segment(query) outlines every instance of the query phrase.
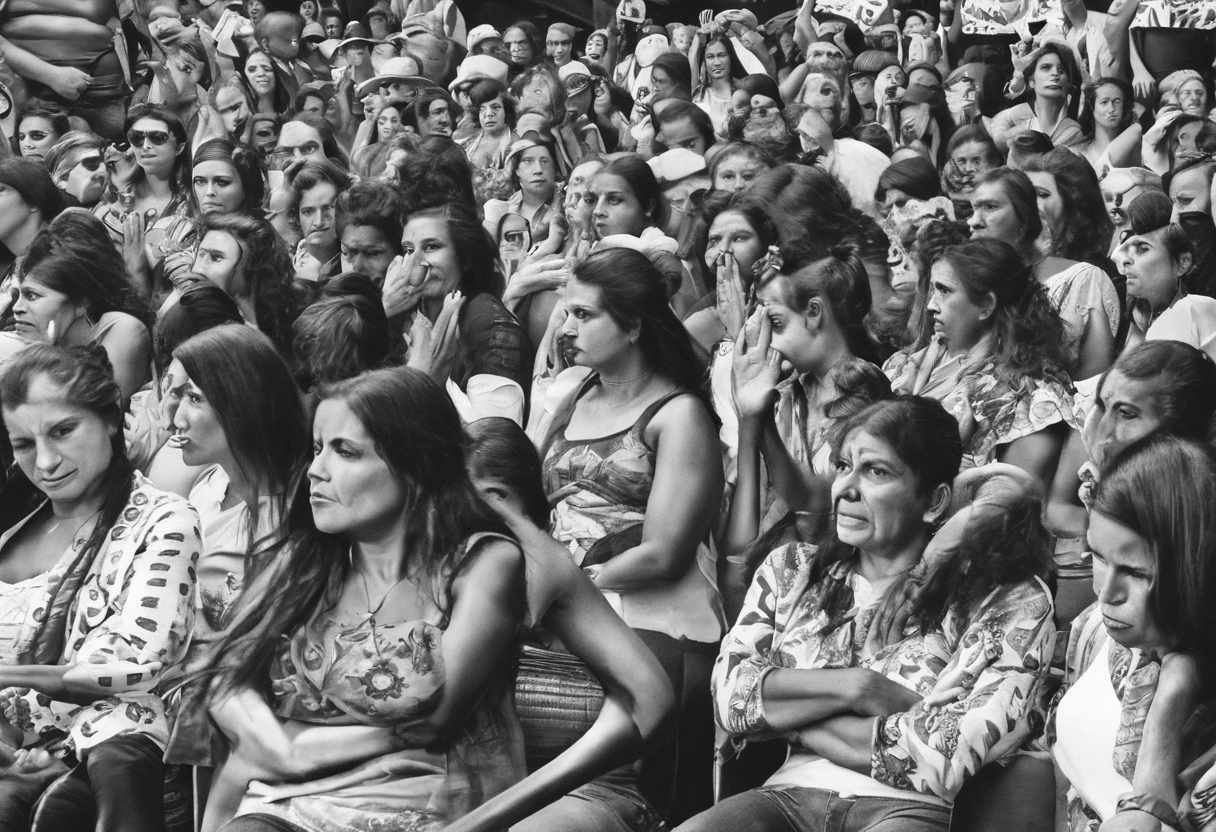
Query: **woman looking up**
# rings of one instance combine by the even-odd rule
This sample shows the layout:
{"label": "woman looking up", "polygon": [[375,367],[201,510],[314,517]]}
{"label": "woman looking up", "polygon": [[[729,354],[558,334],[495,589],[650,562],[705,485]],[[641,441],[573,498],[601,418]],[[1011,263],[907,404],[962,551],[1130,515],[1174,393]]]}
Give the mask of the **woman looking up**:
{"label": "woman looking up", "polygon": [[1048,136],[1055,147],[1068,147],[1082,141],[1082,128],[1070,115],[1076,112],[1076,93],[1081,77],[1072,49],[1058,42],[1047,42],[1028,57],[1025,69],[1020,77],[1015,76],[1014,83],[1022,87],[1012,91],[1020,95],[1023,89],[1030,92],[1030,101],[1016,105],[999,113],[994,118],[990,129],[993,137],[1002,152],[1007,152],[1009,140],[1018,133],[1028,130],[1040,132]]}

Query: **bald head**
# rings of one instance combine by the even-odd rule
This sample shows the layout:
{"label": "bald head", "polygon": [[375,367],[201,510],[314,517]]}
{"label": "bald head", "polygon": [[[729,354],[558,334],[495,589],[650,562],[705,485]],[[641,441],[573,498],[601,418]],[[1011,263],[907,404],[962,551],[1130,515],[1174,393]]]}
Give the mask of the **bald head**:
{"label": "bald head", "polygon": [[259,45],[274,57],[284,60],[292,60],[298,55],[300,38],[303,27],[302,20],[297,15],[285,12],[270,12],[263,16],[255,26],[255,37]]}

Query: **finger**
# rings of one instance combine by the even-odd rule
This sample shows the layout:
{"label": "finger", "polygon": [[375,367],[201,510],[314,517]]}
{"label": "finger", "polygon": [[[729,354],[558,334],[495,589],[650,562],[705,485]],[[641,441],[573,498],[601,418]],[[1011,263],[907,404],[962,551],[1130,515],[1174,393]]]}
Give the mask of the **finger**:
{"label": "finger", "polygon": [[768,315],[760,314],[758,337],[756,344],[757,348],[761,350],[766,357],[771,346],[772,336],[771,320]]}

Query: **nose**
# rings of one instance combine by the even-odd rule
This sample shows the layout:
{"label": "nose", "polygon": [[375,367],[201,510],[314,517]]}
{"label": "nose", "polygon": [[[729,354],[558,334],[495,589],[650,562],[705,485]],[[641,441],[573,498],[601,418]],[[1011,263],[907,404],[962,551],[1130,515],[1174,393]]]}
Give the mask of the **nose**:
{"label": "nose", "polygon": [[979,212],[974,212],[968,221],[968,226],[973,232],[982,228],[984,226],[981,218]]}
{"label": "nose", "polygon": [[838,472],[833,481],[831,489],[832,502],[834,507],[841,500],[855,501],[857,497],[855,474],[853,470],[845,472]]}
{"label": "nose", "polygon": [[567,314],[560,328],[559,336],[572,338],[577,335],[574,325],[574,316],[568,313]]}
{"label": "nose", "polygon": [[184,403],[179,404],[174,414],[172,422],[174,428],[180,431],[184,431],[188,429],[189,425],[189,420],[187,414],[188,409]]}
{"label": "nose", "polygon": [[23,295],[19,292],[17,292],[16,297],[12,305],[13,313],[24,313],[28,312],[28,305]]}
{"label": "nose", "polygon": [[60,454],[49,444],[39,439],[36,443],[36,452],[35,465],[38,470],[47,473],[53,472],[59,464],[62,458]]}
{"label": "nose", "polygon": [[323,453],[315,455],[307,471],[307,476],[311,484],[318,482],[325,481],[327,478],[323,461],[324,457]]}
{"label": "nose", "polygon": [[600,199],[595,202],[595,205],[592,213],[593,219],[605,219],[607,215],[604,199]]}
{"label": "nose", "polygon": [[1180,215],[1182,212],[1179,205],[1175,204],[1172,209],[1171,218],[1171,224],[1179,224],[1180,220]]}
{"label": "nose", "polygon": [[1107,606],[1118,606],[1125,602],[1127,597],[1126,589],[1122,580],[1116,576],[1113,570],[1105,566],[1100,567],[1095,563],[1094,579],[1096,592],[1101,603]]}

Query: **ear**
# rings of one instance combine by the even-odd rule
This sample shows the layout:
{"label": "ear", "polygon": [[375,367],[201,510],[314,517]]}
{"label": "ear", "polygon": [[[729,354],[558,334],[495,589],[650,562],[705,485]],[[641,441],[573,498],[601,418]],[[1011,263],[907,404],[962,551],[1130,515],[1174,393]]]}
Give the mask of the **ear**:
{"label": "ear", "polygon": [[980,320],[987,321],[991,319],[995,312],[995,308],[997,301],[993,292],[986,293],[983,301],[980,305]]}
{"label": "ear", "polygon": [[1179,278],[1189,273],[1194,265],[1192,254],[1189,252],[1183,252],[1179,258],[1177,269]]}
{"label": "ear", "polygon": [[640,332],[641,326],[640,322],[636,322],[631,327],[628,333],[627,337],[630,343],[636,345],[640,340]]}
{"label": "ear", "polygon": [[803,315],[806,321],[806,328],[811,331],[818,330],[824,326],[824,322],[826,309],[822,299],[816,296],[811,298],[808,303]]}
{"label": "ear", "polygon": [[951,503],[952,493],[951,485],[943,483],[937,486],[930,495],[929,506],[923,514],[924,521],[931,526],[945,520]]}

